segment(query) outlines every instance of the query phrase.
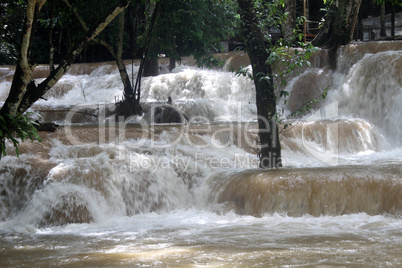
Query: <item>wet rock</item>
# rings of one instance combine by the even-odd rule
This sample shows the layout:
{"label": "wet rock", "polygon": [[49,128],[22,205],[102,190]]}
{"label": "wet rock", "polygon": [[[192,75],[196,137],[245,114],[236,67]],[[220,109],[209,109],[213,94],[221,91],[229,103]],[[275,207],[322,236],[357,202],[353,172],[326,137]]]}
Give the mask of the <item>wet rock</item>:
{"label": "wet rock", "polygon": [[39,226],[56,226],[68,224],[73,223],[87,223],[92,222],[93,218],[90,212],[87,207],[87,205],[83,198],[78,195],[72,193],[68,193],[60,198],[53,206],[48,213],[45,214],[43,218],[39,224]]}
{"label": "wet rock", "polygon": [[144,119],[149,123],[156,123],[160,124],[167,123],[183,123],[187,120],[187,116],[177,108],[173,106],[169,105],[160,105],[162,106],[152,107],[146,114],[145,112]]}
{"label": "wet rock", "polygon": [[[329,84],[330,82],[326,76],[326,72],[322,73],[310,72],[311,73],[306,73],[299,77],[295,83],[292,91],[289,97],[288,104],[288,108],[291,113],[293,113],[297,111],[301,108],[307,103],[311,101],[320,97],[322,93]],[[317,109],[321,103],[315,103],[311,105],[313,109]]]}
{"label": "wet rock", "polygon": [[47,123],[42,123],[36,122],[39,124],[34,127],[39,131],[54,132],[55,132],[59,126],[58,124],[52,123],[51,122]]}

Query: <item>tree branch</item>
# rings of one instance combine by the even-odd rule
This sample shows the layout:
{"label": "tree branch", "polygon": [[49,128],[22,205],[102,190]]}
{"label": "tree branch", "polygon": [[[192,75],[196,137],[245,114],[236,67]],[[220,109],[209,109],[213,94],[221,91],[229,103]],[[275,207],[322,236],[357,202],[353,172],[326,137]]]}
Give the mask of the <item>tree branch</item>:
{"label": "tree branch", "polygon": [[[82,18],[78,12],[76,8],[71,5],[68,0],[63,0],[63,1],[70,9],[72,11],[82,27],[84,31],[88,31],[89,29],[85,22]],[[98,38],[95,38],[92,40],[99,43],[108,49],[114,58],[116,58],[116,54],[114,50],[113,46],[103,40],[99,40]]]}
{"label": "tree branch", "polygon": [[20,106],[19,111],[24,112],[36,101],[59,81],[59,80],[68,70],[71,65],[75,60],[78,55],[82,52],[83,48],[101,32],[106,26],[128,6],[131,0],[122,0],[112,8],[109,13],[100,19],[97,25],[87,31],[81,39],[70,50],[62,61],[54,71],[41,83],[36,88],[32,89],[24,95],[23,99]]}

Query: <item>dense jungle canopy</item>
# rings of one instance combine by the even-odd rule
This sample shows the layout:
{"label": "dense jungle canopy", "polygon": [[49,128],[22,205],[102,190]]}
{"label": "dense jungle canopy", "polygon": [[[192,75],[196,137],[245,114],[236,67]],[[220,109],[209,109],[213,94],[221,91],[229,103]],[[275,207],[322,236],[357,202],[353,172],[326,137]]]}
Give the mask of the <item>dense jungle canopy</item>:
{"label": "dense jungle canopy", "polygon": [[[160,1],[160,13],[154,34],[156,54],[166,54],[170,56],[185,56],[193,54],[202,56],[204,53],[221,51],[220,42],[226,40],[235,33],[239,22],[237,11],[236,1],[207,1],[203,0],[187,1],[167,0],[169,1]],[[54,62],[59,62],[64,54],[69,50],[83,30],[73,11],[66,5],[66,1],[53,1],[46,1],[39,15],[37,28],[32,48],[32,55],[36,63],[44,64],[49,63],[49,55],[50,47],[55,47]],[[0,64],[15,64],[17,60],[27,1],[22,0],[18,1],[5,0],[0,3]],[[149,3],[158,1],[132,1],[125,14],[125,23],[123,57],[131,59],[133,55],[137,58],[141,57],[141,43],[150,10],[146,8]],[[293,5],[291,10],[286,10],[295,17],[305,15],[309,21],[319,22],[323,20],[327,10],[325,2],[332,2],[321,0],[306,0],[306,14],[303,13],[303,0],[287,0],[285,5]],[[69,2],[85,21],[89,24],[110,6],[113,1],[85,1],[69,0]],[[97,42],[93,42],[85,48],[77,58],[75,62],[96,62],[114,60],[112,56],[105,47]],[[381,5],[372,0],[363,0],[359,12],[359,22],[368,17],[381,16]],[[117,19],[100,34],[100,38],[111,43],[115,42],[118,24]],[[397,13],[402,9],[391,0],[385,0],[385,14],[391,14],[394,9]],[[311,24],[311,28],[317,28],[317,24]],[[50,29],[52,30],[50,43]],[[316,29],[310,31],[317,33]],[[173,51],[172,47],[177,47]]]}

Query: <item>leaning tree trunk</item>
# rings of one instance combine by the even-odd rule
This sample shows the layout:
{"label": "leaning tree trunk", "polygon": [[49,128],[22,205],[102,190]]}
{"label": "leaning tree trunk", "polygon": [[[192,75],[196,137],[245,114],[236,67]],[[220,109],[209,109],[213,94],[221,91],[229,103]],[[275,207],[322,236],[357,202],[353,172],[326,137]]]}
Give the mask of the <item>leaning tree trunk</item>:
{"label": "leaning tree trunk", "polygon": [[260,158],[260,168],[273,168],[281,166],[281,149],[279,141],[278,130],[275,119],[276,111],[276,99],[274,89],[272,68],[270,64],[266,64],[269,54],[265,46],[263,34],[259,28],[257,19],[253,9],[253,1],[249,0],[238,0],[241,15],[241,19],[244,26],[243,32],[246,49],[252,65],[255,88],[256,88],[256,99],[258,120],[259,132],[259,136],[261,145]]}
{"label": "leaning tree trunk", "polygon": [[318,34],[312,42],[313,45],[320,47],[329,49],[330,63],[332,68],[336,69],[336,54],[339,46],[348,44],[352,39],[354,30],[357,20],[360,7],[362,0],[333,0],[326,17],[325,22]]}
{"label": "leaning tree trunk", "polygon": [[29,0],[26,7],[25,20],[23,28],[22,37],[18,61],[11,86],[9,95],[0,112],[2,115],[9,114],[13,116],[17,115],[23,98],[27,91],[35,87],[32,77],[33,70],[35,66],[30,62],[30,53],[34,32],[36,22],[39,12],[46,1]]}

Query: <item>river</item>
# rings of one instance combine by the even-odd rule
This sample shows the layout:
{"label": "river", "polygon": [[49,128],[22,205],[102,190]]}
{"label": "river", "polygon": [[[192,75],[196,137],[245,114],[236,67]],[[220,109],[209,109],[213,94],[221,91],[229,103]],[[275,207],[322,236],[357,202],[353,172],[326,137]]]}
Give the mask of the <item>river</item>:
{"label": "river", "polygon": [[[171,73],[143,79],[142,100],[149,106],[165,105],[168,97],[172,97],[174,108],[184,113],[189,120],[184,124],[153,124],[151,114],[128,119],[112,117],[114,102],[122,97],[122,86],[117,69],[110,63],[75,65],[42,100],[38,101],[31,110],[40,112],[42,121],[57,122],[61,126],[54,132],[41,132],[42,142],[22,142],[18,159],[10,143],[7,156],[0,161],[0,267],[34,266],[39,267],[292,267],[400,267],[402,263],[402,157],[402,42],[374,42],[349,45],[341,48],[336,72],[328,69],[324,52],[319,52],[311,59],[312,67],[303,69],[300,76],[289,79],[286,89],[291,93],[286,105],[281,98],[278,105],[285,118],[311,97],[317,97],[328,86],[328,98],[319,103],[314,112],[283,122],[280,134],[284,168],[272,170],[258,170],[256,135],[257,129],[254,85],[248,78],[235,76],[230,71],[200,69],[184,62]],[[0,101],[4,102],[10,86],[12,66],[1,66],[0,71]],[[241,52],[223,55],[228,59],[227,64],[249,64]],[[40,82],[48,68],[40,65],[35,78]]]}

